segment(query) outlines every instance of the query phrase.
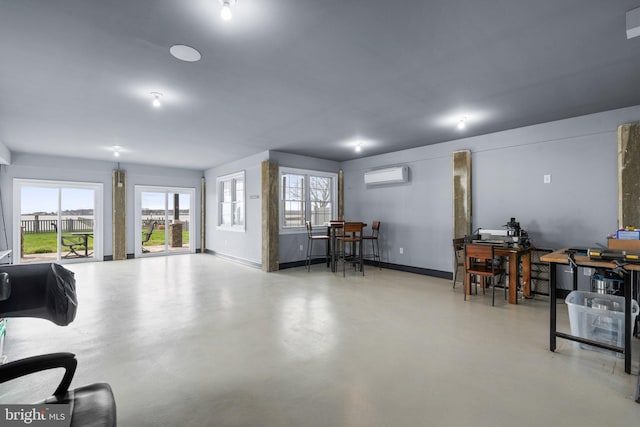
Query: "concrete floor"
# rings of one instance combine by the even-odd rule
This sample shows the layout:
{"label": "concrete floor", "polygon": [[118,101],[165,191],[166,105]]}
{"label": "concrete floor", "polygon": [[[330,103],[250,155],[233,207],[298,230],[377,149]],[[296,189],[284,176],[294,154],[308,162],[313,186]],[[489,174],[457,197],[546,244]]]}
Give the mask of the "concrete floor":
{"label": "concrete floor", "polygon": [[[549,352],[548,301],[541,297],[512,307],[501,300],[491,308],[490,295],[474,297],[464,303],[460,286],[452,291],[450,281],[386,270],[367,269],[366,276],[334,274],[315,264],[309,274],[302,267],[269,274],[210,255],[180,255],[121,261],[68,265],[76,274],[79,302],[77,320],[63,329],[43,320],[11,319],[4,350],[11,360],[43,352],[70,351],[78,355],[79,365],[73,386],[104,380],[112,385],[118,405],[118,419],[121,426],[521,426],[634,426],[640,424],[640,405],[632,401],[638,376],[624,374],[623,361],[613,356],[575,348],[573,343],[560,339],[557,353]],[[31,402],[54,390],[42,376],[1,386],[2,402]],[[559,326],[568,331],[566,307],[560,302]],[[638,373],[639,340],[634,339],[633,372]]]}

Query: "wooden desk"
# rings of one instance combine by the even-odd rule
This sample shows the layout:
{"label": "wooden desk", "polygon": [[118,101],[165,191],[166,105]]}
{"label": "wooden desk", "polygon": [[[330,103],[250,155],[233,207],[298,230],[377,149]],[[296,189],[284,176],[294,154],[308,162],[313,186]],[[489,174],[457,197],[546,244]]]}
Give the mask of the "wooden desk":
{"label": "wooden desk", "polygon": [[[509,265],[508,278],[508,302],[511,304],[517,304],[517,288],[520,275],[519,272],[519,265],[522,264],[523,293],[525,297],[531,297],[531,252],[530,248],[518,247],[495,246],[494,251],[495,256],[503,256],[508,258]],[[465,293],[470,296],[471,288],[471,283],[465,269]]]}
{"label": "wooden desk", "polygon": [[636,264],[630,264],[623,267],[631,274],[625,275],[624,282],[625,308],[625,340],[623,348],[599,342],[557,331],[556,319],[557,314],[556,299],[557,281],[556,268],[558,264],[570,265],[573,276],[573,290],[577,290],[577,280],[578,276],[577,271],[579,267],[586,268],[607,268],[612,269],[616,267],[615,263],[604,261],[597,261],[591,260],[588,256],[575,254],[574,259],[574,263],[570,264],[567,251],[569,250],[566,248],[541,256],[541,261],[549,263],[550,267],[549,277],[550,291],[550,351],[555,352],[556,348],[556,339],[557,337],[610,350],[624,354],[625,362],[625,372],[630,374],[631,366],[631,335],[632,331],[631,318],[631,296],[632,283],[637,283],[638,272],[640,271],[640,265]]}

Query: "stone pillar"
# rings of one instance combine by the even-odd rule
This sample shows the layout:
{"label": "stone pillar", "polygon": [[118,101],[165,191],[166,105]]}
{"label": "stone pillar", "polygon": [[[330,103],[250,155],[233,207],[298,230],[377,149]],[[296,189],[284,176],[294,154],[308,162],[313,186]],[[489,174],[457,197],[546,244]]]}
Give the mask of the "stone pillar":
{"label": "stone pillar", "polygon": [[113,260],[122,260],[126,259],[126,174],[124,170],[117,169],[112,172],[112,240]]}
{"label": "stone pillar", "polygon": [[618,131],[618,228],[623,227],[632,226],[640,229],[640,123],[619,125]]}
{"label": "stone pillar", "polygon": [[470,234],[472,230],[471,181],[471,152],[467,150],[454,152],[452,164],[453,170],[453,223],[454,227],[453,234],[453,238],[460,238]]}
{"label": "stone pillar", "polygon": [[174,223],[170,224],[169,229],[169,247],[182,247],[182,236],[183,224],[179,221],[174,221]]}
{"label": "stone pillar", "polygon": [[205,177],[201,177],[201,192],[200,215],[201,215],[200,222],[200,242],[201,252],[204,253],[206,249],[206,181]]}
{"label": "stone pillar", "polygon": [[338,173],[338,186],[337,184],[338,192],[337,198],[338,200],[338,219],[344,219],[344,173],[342,169]]}
{"label": "stone pillar", "polygon": [[269,160],[262,161],[262,270],[268,272],[279,271],[279,232],[278,195],[279,169],[276,162]]}

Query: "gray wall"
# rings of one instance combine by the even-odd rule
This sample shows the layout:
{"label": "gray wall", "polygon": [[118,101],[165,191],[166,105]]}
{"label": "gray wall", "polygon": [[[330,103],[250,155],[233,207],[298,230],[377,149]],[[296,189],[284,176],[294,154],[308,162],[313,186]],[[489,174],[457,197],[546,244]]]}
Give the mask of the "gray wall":
{"label": "gray wall", "polygon": [[[332,172],[338,172],[340,163],[331,161],[275,151],[266,151],[255,155],[205,171],[205,175],[207,182],[207,214],[206,245],[207,249],[219,254],[256,266],[261,266],[262,260],[262,222],[261,189],[261,162],[268,159],[275,161],[281,167],[287,167]],[[246,222],[246,228],[245,232],[222,230],[217,229],[218,218],[216,178],[245,170],[247,191]],[[279,245],[279,262],[283,263],[304,260],[307,241],[306,232],[298,234],[288,234],[280,236]],[[298,249],[303,245],[303,250]]]}
{"label": "gray wall", "polygon": [[[512,217],[516,217],[538,247],[593,246],[595,242],[606,243],[605,236],[617,229],[617,125],[640,120],[640,106],[633,107],[418,148],[345,162],[341,165],[345,173],[345,218],[369,222],[374,219],[381,220],[383,260],[391,263],[452,272],[452,181],[451,152],[466,149],[472,150],[472,181],[473,227],[500,228]],[[365,187],[362,176],[366,170],[397,164],[407,164],[410,168],[411,181],[406,184],[382,187]],[[552,175],[552,184],[543,184],[544,174]],[[399,252],[400,246],[405,250],[403,256]]]}
{"label": "gray wall", "polygon": [[[117,163],[64,157],[44,156],[13,152],[11,165],[2,165],[0,172],[0,187],[2,198],[3,213],[7,226],[9,248],[12,247],[13,178],[103,183],[103,212],[104,224],[103,235],[104,243],[103,252],[104,256],[112,255],[111,225],[112,211],[112,191],[111,180],[112,170],[117,169]],[[195,247],[199,247],[200,180],[202,171],[162,167],[155,167],[125,163],[121,163],[120,168],[127,171],[127,253],[134,253],[134,185],[145,185],[187,187],[196,188],[196,220],[193,235],[197,240]],[[4,245],[4,239],[0,239],[0,246]]]}
{"label": "gray wall", "polygon": [[[340,169],[339,162],[297,155],[275,151],[270,151],[269,154],[270,159],[278,163],[279,167],[286,167],[337,173]],[[285,263],[299,261],[306,259],[307,236],[305,231],[295,234],[281,234],[279,241],[279,263]],[[325,249],[320,245],[314,248],[314,254],[322,254]],[[301,244],[303,249],[300,250]]]}
{"label": "gray wall", "polygon": [[[255,155],[205,171],[206,185],[206,249],[257,266],[261,265],[262,229],[261,170],[262,161],[268,159],[269,152],[265,151]],[[246,200],[245,209],[245,231],[241,232],[218,229],[218,203],[216,181],[218,177],[242,171],[245,171]]]}

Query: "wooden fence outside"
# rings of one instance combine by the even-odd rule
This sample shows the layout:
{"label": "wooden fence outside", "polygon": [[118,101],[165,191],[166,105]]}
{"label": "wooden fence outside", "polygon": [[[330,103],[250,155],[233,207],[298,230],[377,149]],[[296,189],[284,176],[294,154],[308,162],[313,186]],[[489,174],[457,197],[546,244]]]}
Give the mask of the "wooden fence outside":
{"label": "wooden fence outside", "polygon": [[[44,233],[55,232],[56,226],[58,225],[58,221],[49,219],[44,220],[36,219],[31,220],[21,220],[21,227],[24,233]],[[66,218],[61,220],[62,227],[60,231],[64,233],[75,232],[93,231],[93,219],[87,218]]]}

